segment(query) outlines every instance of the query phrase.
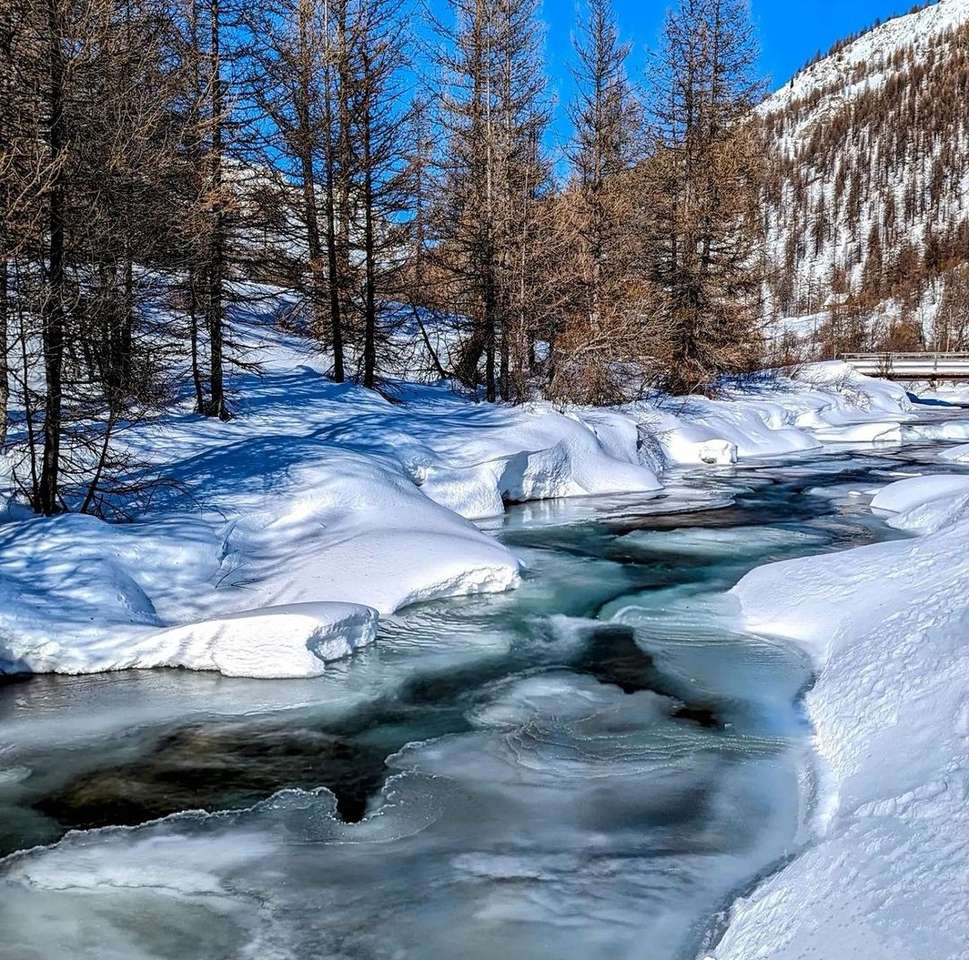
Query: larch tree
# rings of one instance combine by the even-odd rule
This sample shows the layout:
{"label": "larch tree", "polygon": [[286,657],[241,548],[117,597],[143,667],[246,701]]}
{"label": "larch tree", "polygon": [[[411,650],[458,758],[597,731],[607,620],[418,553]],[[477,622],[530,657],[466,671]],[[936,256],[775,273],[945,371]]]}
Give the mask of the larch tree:
{"label": "larch tree", "polygon": [[357,290],[362,318],[362,384],[370,389],[376,386],[381,335],[380,322],[390,295],[399,298],[403,284],[401,252],[405,248],[404,233],[397,224],[406,204],[407,156],[400,131],[407,129],[401,74],[408,60],[403,0],[358,0],[349,35],[347,75],[352,86],[348,92],[349,140],[352,162],[351,248],[361,268]]}
{"label": "larch tree", "polygon": [[136,300],[142,296],[135,264],[162,265],[171,219],[167,196],[176,136],[167,102],[173,88],[172,36],[165,10],[151,0],[97,0],[79,5],[60,0],[27,0],[10,38],[11,70],[21,96],[14,99],[3,168],[5,262],[14,275],[6,296],[7,318],[16,317],[19,369],[12,378],[26,416],[13,460],[16,479],[36,510],[48,515],[66,508],[95,509],[110,461],[113,428],[122,417],[133,419],[156,394],[155,371],[147,356],[149,344],[135,336]]}
{"label": "larch tree", "polygon": [[226,188],[224,181],[225,156],[226,92],[222,47],[223,27],[223,0],[208,0],[209,34],[207,90],[209,96],[207,149],[209,202],[210,206],[209,245],[206,273],[208,282],[206,305],[209,341],[209,395],[200,412],[227,421],[230,415],[225,397],[223,356],[224,336],[225,288],[227,273]]}
{"label": "larch tree", "polygon": [[651,278],[657,291],[657,314],[665,326],[669,345],[665,386],[673,393],[710,391],[720,376],[751,369],[760,357],[758,323],[761,310],[762,281],[758,248],[763,239],[760,206],[765,157],[758,124],[751,112],[761,87],[754,75],[756,48],[746,0],[682,0],[667,14],[662,45],[651,70],[654,151],[645,168],[653,214],[646,239],[650,247]]}
{"label": "larch tree", "polygon": [[533,299],[524,244],[532,242],[526,220],[533,215],[536,194],[547,175],[539,148],[547,114],[544,110],[536,0],[450,0],[454,26],[442,30],[447,45],[439,58],[447,81],[440,112],[446,143],[442,155],[440,241],[448,251],[454,310],[470,319],[471,325],[457,373],[468,383],[477,383],[483,358],[486,399],[510,398],[509,370],[519,362],[511,359],[520,317]]}
{"label": "larch tree", "polygon": [[641,194],[635,170],[643,155],[642,105],[627,75],[626,64],[631,48],[619,38],[610,0],[592,0],[575,42],[576,60],[573,72],[578,92],[570,110],[575,133],[569,154],[572,172],[560,199],[570,267],[566,280],[570,291],[563,310],[564,328],[556,339],[552,389],[555,394],[588,402],[606,402],[622,396],[632,364],[637,361],[641,370],[649,370],[653,340],[649,327],[648,284],[643,266]]}

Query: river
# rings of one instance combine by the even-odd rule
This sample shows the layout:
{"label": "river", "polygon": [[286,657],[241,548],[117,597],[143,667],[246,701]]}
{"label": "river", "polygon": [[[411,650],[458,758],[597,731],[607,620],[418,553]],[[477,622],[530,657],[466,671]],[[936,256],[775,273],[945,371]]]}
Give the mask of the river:
{"label": "river", "polygon": [[248,681],[180,671],[138,671],[83,677],[33,677],[0,684],[0,855],[0,956],[7,960],[286,960],[297,957],[336,960],[625,960],[692,959],[714,940],[732,898],[795,853],[806,840],[814,796],[815,763],[799,697],[811,682],[810,663],[790,646],[744,632],[727,591],[750,568],[774,560],[841,549],[899,536],[868,510],[866,490],[931,467],[933,446],[842,451],[675,475],[659,496],[583,500],[516,506],[489,527],[527,563],[525,582],[517,592],[419,605],[383,621],[377,644],[312,681]]}

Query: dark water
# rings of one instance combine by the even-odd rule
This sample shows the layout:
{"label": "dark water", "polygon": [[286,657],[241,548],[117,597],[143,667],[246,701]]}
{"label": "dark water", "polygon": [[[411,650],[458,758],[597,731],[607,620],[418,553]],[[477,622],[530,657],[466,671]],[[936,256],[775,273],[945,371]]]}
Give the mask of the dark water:
{"label": "dark water", "polygon": [[87,678],[40,677],[0,685],[0,851],[8,853],[75,833],[50,853],[12,858],[0,879],[0,958],[214,958],[637,957],[646,960],[694,956],[732,893],[796,850],[811,791],[810,736],[797,702],[811,675],[797,651],[742,631],[725,592],[750,568],[773,560],[846,548],[897,536],[868,510],[864,489],[931,465],[932,447],[888,453],[851,453],[684,476],[656,500],[620,498],[521,507],[496,524],[496,532],[525,558],[529,575],[515,593],[421,605],[385,621],[377,644],[313,681],[246,681],[178,671],[135,672]]}

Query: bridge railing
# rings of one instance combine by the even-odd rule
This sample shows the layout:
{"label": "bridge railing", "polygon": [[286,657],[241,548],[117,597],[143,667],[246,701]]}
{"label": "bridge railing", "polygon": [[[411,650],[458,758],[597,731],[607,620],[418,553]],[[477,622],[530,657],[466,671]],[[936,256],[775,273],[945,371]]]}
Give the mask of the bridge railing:
{"label": "bridge railing", "polygon": [[969,352],[942,352],[902,353],[883,352],[879,353],[847,353],[841,355],[841,359],[860,372],[892,379],[969,379]]}

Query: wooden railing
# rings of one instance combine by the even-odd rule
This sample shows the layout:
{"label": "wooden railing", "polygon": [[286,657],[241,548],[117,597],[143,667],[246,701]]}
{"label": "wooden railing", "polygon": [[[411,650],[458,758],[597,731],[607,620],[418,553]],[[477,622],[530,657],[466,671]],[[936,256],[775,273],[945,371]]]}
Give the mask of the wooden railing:
{"label": "wooden railing", "polygon": [[924,352],[920,353],[858,353],[842,354],[841,359],[862,374],[896,380],[969,380],[969,353]]}

